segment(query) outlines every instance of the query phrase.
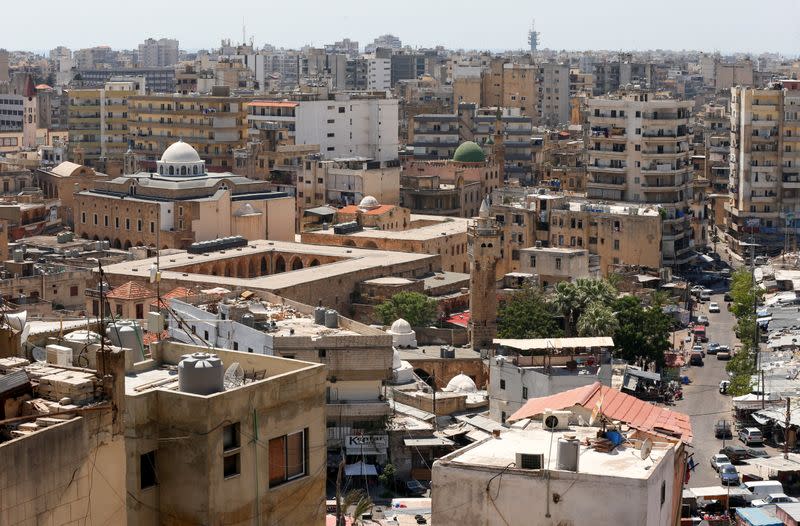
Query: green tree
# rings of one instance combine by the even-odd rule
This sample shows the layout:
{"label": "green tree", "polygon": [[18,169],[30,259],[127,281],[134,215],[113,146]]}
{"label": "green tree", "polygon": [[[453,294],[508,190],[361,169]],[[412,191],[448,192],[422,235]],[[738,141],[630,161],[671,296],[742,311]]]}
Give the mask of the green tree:
{"label": "green tree", "polygon": [[746,269],[739,269],[732,275],[730,293],[732,299],[730,309],[737,320],[734,330],[737,337],[742,344],[742,348],[737,352],[726,367],[731,374],[731,384],[728,390],[733,396],[743,395],[751,392],[752,375],[757,373],[754,357],[759,345],[756,328],[756,315],[753,308],[763,299],[763,292],[754,282],[751,273]]}
{"label": "green tree", "polygon": [[528,285],[516,292],[499,307],[498,314],[498,336],[502,338],[535,338],[558,337],[561,333],[552,311],[542,292],[537,287]]}
{"label": "green tree", "polygon": [[589,305],[580,316],[577,323],[578,334],[585,337],[598,336],[612,336],[619,330],[619,323],[613,310],[609,307],[600,302],[594,302]]}
{"label": "green tree", "polygon": [[655,363],[658,370],[663,366],[665,359],[664,353],[670,348],[670,334],[671,318],[659,308],[649,307],[643,307],[639,299],[633,296],[626,296],[616,300],[612,306],[619,324],[619,328],[614,335],[615,353],[618,357],[625,359],[632,363],[638,363],[642,364]]}
{"label": "green tree", "polygon": [[345,526],[345,522],[344,516],[350,511],[351,524],[355,526],[362,526],[367,522],[361,517],[370,511],[373,506],[371,499],[364,491],[365,490],[352,490],[345,495],[342,500],[339,517],[337,519],[337,526]]}
{"label": "green tree", "polygon": [[577,285],[571,282],[563,281],[555,284],[552,300],[552,306],[564,317],[564,324],[565,334],[568,338],[573,335],[574,324],[582,304],[582,294]]}
{"label": "green tree", "polygon": [[435,319],[436,315],[436,301],[422,294],[417,292],[401,292],[394,295],[388,300],[376,306],[375,309],[376,314],[380,317],[384,325],[389,325],[399,318],[403,318],[413,327],[421,327],[430,325]]}
{"label": "green tree", "polygon": [[743,348],[733,356],[726,366],[726,370],[732,374],[729,386],[727,392],[733,396],[739,396],[751,393],[752,388],[751,384],[753,375],[757,373],[752,354],[747,348]]}

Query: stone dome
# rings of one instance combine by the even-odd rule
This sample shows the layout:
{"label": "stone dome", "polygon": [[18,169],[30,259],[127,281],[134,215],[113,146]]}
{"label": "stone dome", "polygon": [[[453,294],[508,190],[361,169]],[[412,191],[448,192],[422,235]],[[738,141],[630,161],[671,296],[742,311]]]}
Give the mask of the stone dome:
{"label": "stone dome", "polygon": [[163,153],[160,161],[166,163],[192,163],[201,161],[200,157],[196,150],[190,145],[182,141],[178,141],[169,146]]}
{"label": "stone dome", "polygon": [[410,325],[406,320],[400,318],[394,322],[391,326],[391,332],[395,334],[407,334],[412,333],[412,329]]}
{"label": "stone dome", "polygon": [[485,154],[479,145],[472,141],[465,141],[457,148],[453,156],[453,161],[471,163],[481,163],[485,162],[486,158]]}
{"label": "stone dome", "polygon": [[359,203],[358,207],[362,209],[372,209],[376,208],[380,206],[380,204],[376,198],[372,196],[368,195],[363,198]]}
{"label": "stone dome", "polygon": [[477,388],[475,382],[468,376],[462,373],[460,373],[451,379],[443,390],[445,391],[459,393],[473,393],[477,392]]}

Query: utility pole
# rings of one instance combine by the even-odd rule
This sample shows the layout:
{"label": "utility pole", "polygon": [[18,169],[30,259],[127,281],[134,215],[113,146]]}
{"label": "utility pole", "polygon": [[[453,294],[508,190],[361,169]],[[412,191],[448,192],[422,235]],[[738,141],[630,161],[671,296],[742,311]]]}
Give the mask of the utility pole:
{"label": "utility pole", "polygon": [[789,428],[790,414],[791,410],[790,405],[791,398],[787,395],[786,404],[786,409],[784,431],[784,459],[788,459],[788,450]]}

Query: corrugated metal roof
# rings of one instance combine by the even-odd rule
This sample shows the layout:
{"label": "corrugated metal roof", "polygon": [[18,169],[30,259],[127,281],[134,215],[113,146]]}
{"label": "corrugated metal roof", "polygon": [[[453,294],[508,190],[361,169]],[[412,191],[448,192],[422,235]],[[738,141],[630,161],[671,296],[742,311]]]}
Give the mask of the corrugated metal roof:
{"label": "corrugated metal roof", "polygon": [[592,411],[599,404],[601,414],[611,420],[618,420],[640,430],[674,435],[689,444],[692,440],[692,427],[688,415],[659,407],[609,387],[603,386],[599,381],[595,383],[553,395],[530,400],[509,418],[509,422],[532,418],[543,414],[546,409],[560,410],[579,405]]}
{"label": "corrugated metal roof", "polygon": [[429,447],[450,446],[454,446],[455,442],[446,438],[434,437],[430,438],[404,438],[404,445],[412,447]]}
{"label": "corrugated metal roof", "polygon": [[558,350],[561,349],[584,348],[605,347],[610,348],[614,346],[613,338],[609,337],[578,337],[574,338],[552,338],[530,339],[494,339],[493,343],[501,346],[508,347],[520,350],[544,350],[551,348]]}
{"label": "corrugated metal roof", "polygon": [[29,378],[26,372],[20,369],[1,376],[0,377],[0,393],[8,391],[24,385],[29,382]]}

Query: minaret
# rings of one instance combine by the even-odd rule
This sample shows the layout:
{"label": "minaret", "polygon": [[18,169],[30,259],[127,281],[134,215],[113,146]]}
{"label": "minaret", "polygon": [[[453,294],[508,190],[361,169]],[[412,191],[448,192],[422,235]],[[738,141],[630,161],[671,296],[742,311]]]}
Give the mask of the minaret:
{"label": "minaret", "polygon": [[135,155],[130,147],[129,148],[124,155],[124,160],[123,175],[131,175],[137,172],[137,168],[138,169]]}
{"label": "minaret", "polygon": [[496,267],[500,254],[500,229],[496,221],[490,217],[489,201],[487,196],[483,201],[479,212],[479,216],[468,228],[469,257],[471,261],[470,284],[470,327],[471,347],[476,350],[490,348],[497,331],[497,323]]}

